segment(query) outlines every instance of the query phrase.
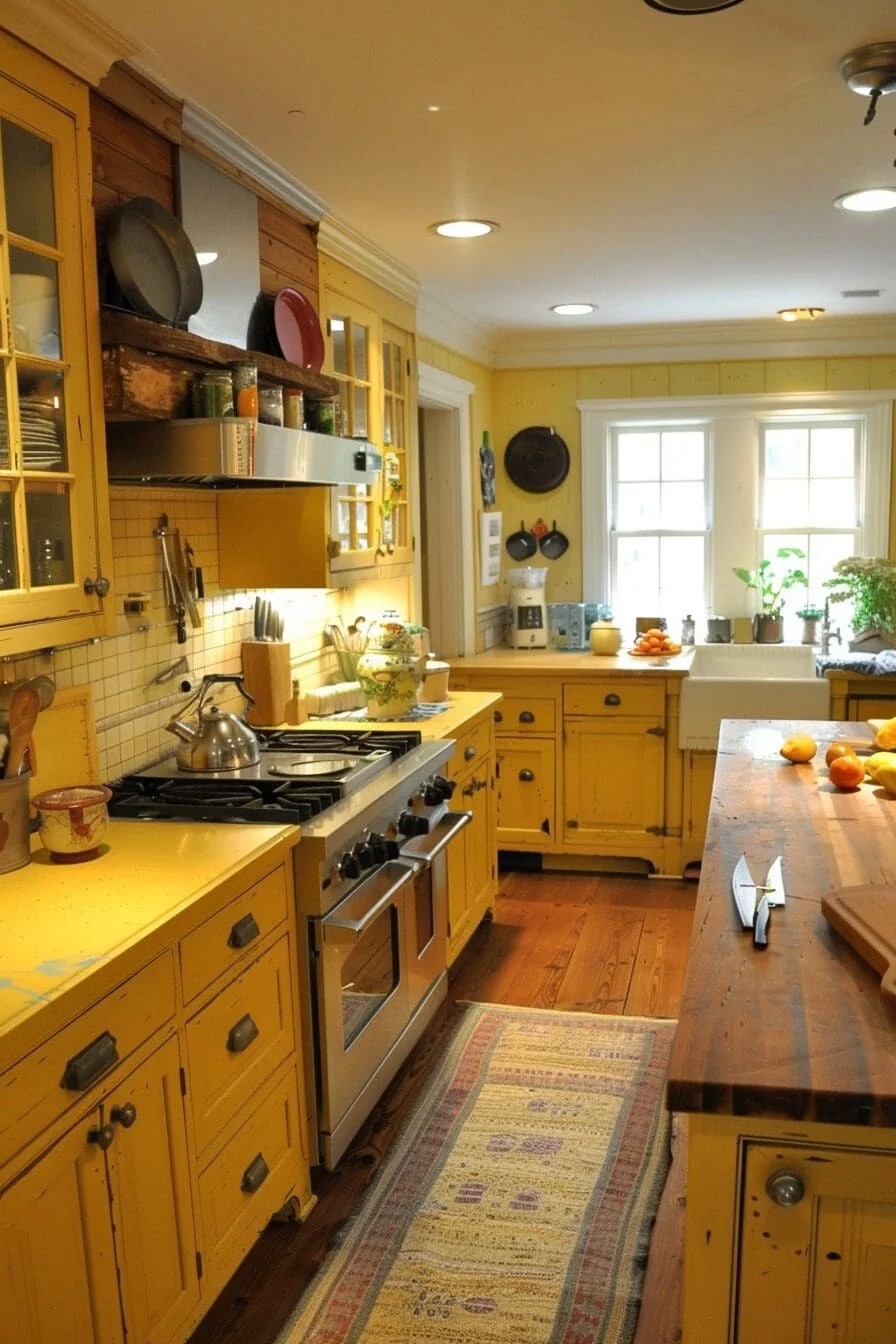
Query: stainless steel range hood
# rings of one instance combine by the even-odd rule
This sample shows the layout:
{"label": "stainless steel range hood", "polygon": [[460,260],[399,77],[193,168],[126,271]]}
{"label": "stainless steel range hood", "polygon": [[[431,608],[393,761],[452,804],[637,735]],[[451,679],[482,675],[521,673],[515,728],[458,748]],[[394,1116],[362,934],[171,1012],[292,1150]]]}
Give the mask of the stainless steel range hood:
{"label": "stainless steel range hood", "polygon": [[250,419],[227,417],[219,419],[190,419],[153,422],[112,422],[107,425],[108,466],[110,482],[121,484],[146,484],[170,483],[193,488],[246,488],[254,486],[373,485],[383,462],[380,454],[367,442],[259,423]]}

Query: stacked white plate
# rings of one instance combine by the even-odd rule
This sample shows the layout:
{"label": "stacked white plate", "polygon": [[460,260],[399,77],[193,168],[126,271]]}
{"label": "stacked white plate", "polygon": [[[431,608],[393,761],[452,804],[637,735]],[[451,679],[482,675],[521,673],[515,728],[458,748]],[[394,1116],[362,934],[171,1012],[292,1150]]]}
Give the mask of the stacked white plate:
{"label": "stacked white plate", "polygon": [[26,469],[35,470],[51,470],[63,466],[62,448],[52,406],[38,398],[22,397],[20,401],[20,417],[22,433],[23,462]]}

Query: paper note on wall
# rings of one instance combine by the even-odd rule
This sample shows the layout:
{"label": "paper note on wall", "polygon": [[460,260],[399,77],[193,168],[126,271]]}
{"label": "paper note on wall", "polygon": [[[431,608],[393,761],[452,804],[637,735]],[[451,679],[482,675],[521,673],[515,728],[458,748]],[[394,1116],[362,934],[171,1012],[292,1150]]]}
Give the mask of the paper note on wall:
{"label": "paper note on wall", "polygon": [[485,587],[498,583],[500,577],[502,522],[502,512],[483,512],[480,516],[480,586]]}

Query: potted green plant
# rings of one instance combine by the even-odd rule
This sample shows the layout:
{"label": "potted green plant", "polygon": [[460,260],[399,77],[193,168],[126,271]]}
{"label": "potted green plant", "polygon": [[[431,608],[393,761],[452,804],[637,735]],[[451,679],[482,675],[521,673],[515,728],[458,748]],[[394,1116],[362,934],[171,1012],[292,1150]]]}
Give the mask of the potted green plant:
{"label": "potted green plant", "polygon": [[808,604],[795,613],[803,621],[801,644],[813,645],[818,642],[818,625],[824,616],[824,609]]}
{"label": "potted green plant", "polygon": [[781,643],[783,636],[782,616],[784,605],[784,592],[798,584],[806,587],[809,581],[801,568],[792,566],[783,567],[775,562],[791,559],[805,559],[805,552],[795,547],[779,547],[773,558],[763,558],[755,569],[749,570],[743,567],[733,567],[733,571],[748,588],[757,591],[760,603],[760,610],[754,617],[754,639],[760,643]]}
{"label": "potted green plant", "polygon": [[852,604],[851,623],[855,636],[849,647],[860,652],[874,652],[882,649],[896,647],[896,563],[882,557],[851,556],[834,564],[833,577],[825,582],[824,587],[829,589],[829,600],[833,603],[849,600]]}

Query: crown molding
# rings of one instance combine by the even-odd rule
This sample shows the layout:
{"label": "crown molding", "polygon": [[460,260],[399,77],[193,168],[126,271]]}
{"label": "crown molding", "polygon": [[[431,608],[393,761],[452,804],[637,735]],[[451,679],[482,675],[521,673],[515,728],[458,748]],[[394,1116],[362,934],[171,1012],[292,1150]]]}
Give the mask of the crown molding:
{"label": "crown molding", "polygon": [[321,220],[318,235],[319,250],[412,305],[416,304],[419,291],[419,282],[415,273],[384,250],[371,242],[350,226],[330,215],[326,215]]}
{"label": "crown molding", "polygon": [[492,329],[455,310],[430,288],[422,287],[419,297],[416,318],[417,334],[489,368],[496,367],[496,349],[495,334]]}
{"label": "crown molding", "polygon": [[616,327],[590,331],[536,332],[525,334],[505,332],[498,341],[493,367],[504,369],[532,367],[565,367],[578,365],[731,360],[756,360],[772,358],[831,358],[836,356],[890,354],[896,350],[896,315],[867,317],[833,317],[798,323],[768,320]]}
{"label": "crown molding", "polygon": [[316,223],[325,214],[326,204],[306,187],[226,125],[199,107],[185,103],[183,109],[183,127],[185,134],[222,157],[279,198]]}
{"label": "crown molding", "polygon": [[130,58],[139,51],[132,40],[74,0],[4,0],[1,26],[57,63],[96,87],[116,61]]}

